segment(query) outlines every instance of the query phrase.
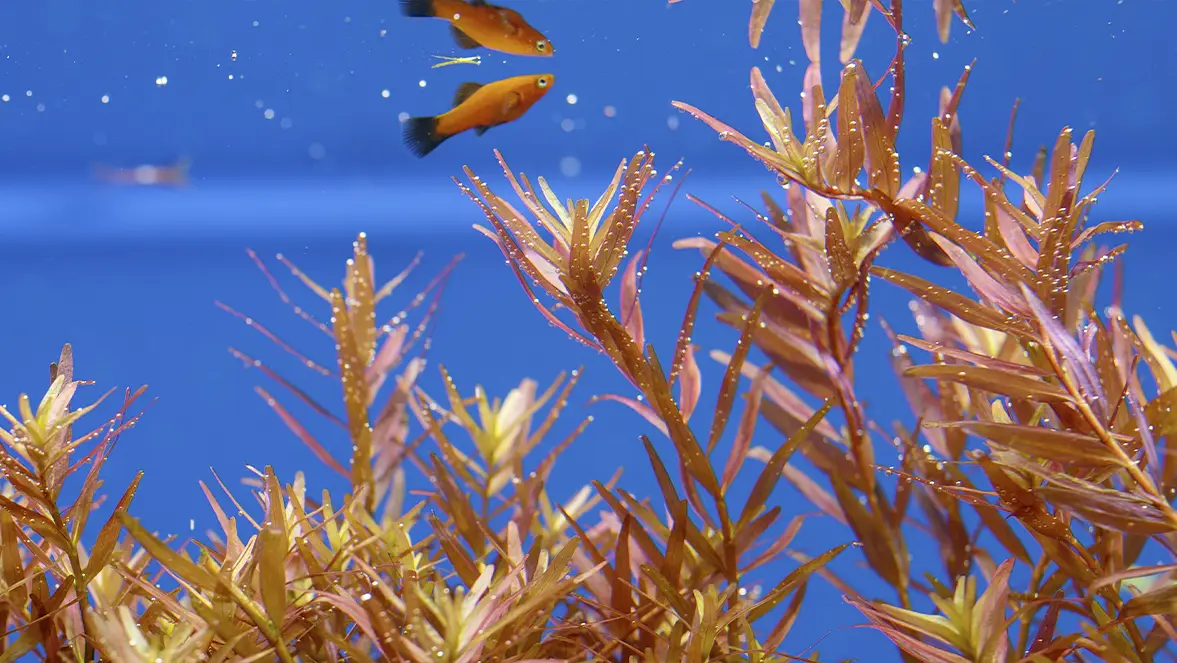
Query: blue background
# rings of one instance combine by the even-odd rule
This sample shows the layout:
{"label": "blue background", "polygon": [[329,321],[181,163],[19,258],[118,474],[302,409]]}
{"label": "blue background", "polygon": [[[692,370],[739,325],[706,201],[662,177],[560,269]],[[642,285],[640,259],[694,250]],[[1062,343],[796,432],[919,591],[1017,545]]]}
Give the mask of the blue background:
{"label": "blue background", "polygon": [[[88,393],[147,382],[158,401],[138,428],[123,438],[107,468],[107,488],[117,494],[136,470],[147,473],[132,511],[152,527],[179,533],[216,526],[196,482],[214,468],[230,483],[245,474],[243,464],[273,464],[284,479],[308,469],[311,486],[341,487],[251,391],[256,382],[277,393],[328,446],[344,454],[344,438],[225,352],[230,345],[269,361],[326,403],[338,403],[337,386],[301,368],[212,302],[217,299],[248,313],[321,362],[332,363],[331,343],[288,312],[243,252],[255,248],[303,304],[329,313],[270,257],[281,251],[325,286],[337,285],[356,232],[368,232],[380,277],[390,278],[423,249],[424,264],[384,312],[390,316],[457,253],[467,254],[447,286],[424,386],[440,398],[436,364],[445,363],[468,395],[478,382],[500,397],[527,375],[546,385],[561,369],[588,368],[561,430],[569,430],[586,412],[580,407],[593,393],[628,390],[607,362],[551,329],[528,304],[496,248],[469,228],[481,215],[448,179],[468,164],[500,191],[507,190],[490,150],[500,148],[516,171],[547,176],[560,196],[597,197],[620,159],[649,143],[665,168],[682,156],[693,172],[683,189],[738,215],[730,194],[753,201],[773,177],[707,127],[670,107],[671,99],[696,105],[760,141],[764,137],[748,91],[748,69],[759,65],[779,98],[795,111],[805,63],[793,0],[779,0],[759,51],[747,46],[748,3],[713,0],[519,0],[510,4],[550,38],[558,51],[552,59],[518,58],[482,51],[483,65],[430,69],[431,55],[470,55],[453,47],[444,22],[401,18],[395,1],[125,0],[119,4],[45,0],[0,6],[0,148],[0,240],[5,294],[0,402],[13,403],[21,391],[38,395],[62,343],[74,343],[79,377],[100,382]],[[1174,4],[1163,0],[973,0],[969,8],[979,31],[971,34],[955,19],[949,45],[937,41],[930,3],[908,1],[908,106],[901,142],[905,170],[927,163],[929,126],[941,86],[954,84],[964,64],[978,58],[962,107],[965,156],[974,163],[1003,149],[1010,105],[1022,97],[1013,165],[1024,172],[1038,145],[1052,142],[1063,125],[1099,131],[1090,182],[1121,170],[1096,219],[1142,218],[1148,227],[1129,253],[1127,309],[1144,315],[1160,339],[1177,323],[1165,297],[1173,273],[1166,260],[1174,239],[1169,201],[1177,136],[1171,127]],[[542,71],[556,74],[554,89],[521,120],[478,136],[458,136],[421,161],[401,147],[399,115],[445,111],[458,84]],[[624,485],[640,496],[656,493],[637,434],[658,434],[619,404],[590,407],[597,420],[556,469],[552,497],[566,500],[583,484],[625,467]],[[643,303],[651,340],[669,352],[700,256],[670,248],[671,239],[722,229],[713,217],[681,198],[672,207],[650,263]],[[785,650],[796,654],[816,643],[826,656],[860,656],[882,636],[846,627],[863,620],[821,581]],[[884,353],[885,340],[874,326],[859,357],[859,389],[882,425],[907,417]],[[184,189],[118,187],[94,181],[93,167],[163,164],[190,157],[192,184]],[[711,407],[720,370],[705,351],[732,348],[734,333],[710,321],[714,308],[704,302],[700,360],[707,386],[701,410]],[[894,40],[883,20],[873,15],[857,54],[876,78],[891,58]],[[849,539],[848,530],[814,517],[795,544],[813,554]],[[911,330],[904,293],[880,284],[872,309],[902,330]],[[826,1],[824,82],[835,85],[841,8]],[[852,552],[836,566],[870,593],[884,591]],[[898,269],[929,270],[900,245],[882,260]],[[977,195],[966,188],[963,223],[978,226]],[[782,489],[787,515],[811,510],[796,494]],[[917,568],[937,569],[935,550],[916,547]],[[778,443],[762,424],[758,444]],[[561,175],[574,158],[580,172]]]}

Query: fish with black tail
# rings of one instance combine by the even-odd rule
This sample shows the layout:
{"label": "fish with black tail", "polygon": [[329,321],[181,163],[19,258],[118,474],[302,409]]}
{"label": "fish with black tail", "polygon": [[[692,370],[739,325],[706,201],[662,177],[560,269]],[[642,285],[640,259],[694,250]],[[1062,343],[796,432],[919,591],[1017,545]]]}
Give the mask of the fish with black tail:
{"label": "fish with black tail", "polygon": [[450,22],[452,35],[457,45],[462,48],[471,49],[482,47],[513,55],[549,57],[555,52],[551,43],[544,35],[527,23],[516,10],[489,4],[483,0],[400,0],[402,14],[408,17],[425,18],[439,18]]}
{"label": "fish with black tail", "polygon": [[553,74],[539,74],[513,77],[486,84],[466,83],[458,87],[451,111],[435,116],[414,117],[405,121],[403,131],[404,141],[409,150],[419,157],[424,157],[448,139],[466,131],[472,131],[477,135],[481,135],[491,128],[519,119],[549,91],[554,82]]}

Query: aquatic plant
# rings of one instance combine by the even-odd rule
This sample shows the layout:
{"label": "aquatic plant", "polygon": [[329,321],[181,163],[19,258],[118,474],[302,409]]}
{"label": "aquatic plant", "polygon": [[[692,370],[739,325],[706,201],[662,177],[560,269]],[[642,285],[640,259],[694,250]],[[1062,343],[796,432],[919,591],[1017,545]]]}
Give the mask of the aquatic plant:
{"label": "aquatic plant", "polygon": [[[280,255],[282,264],[325,303],[326,322],[294,303],[263,261],[251,254],[282,300],[334,344],[335,366],[322,366],[252,318],[220,305],[310,369],[340,384],[340,413],[316,401],[273,367],[236,348],[232,354],[338,428],[335,440],[317,439],[286,403],[261,386],[256,392],[291,432],[350,487],[343,496],[316,489],[302,472],[283,482],[268,466],[246,478],[256,505],[202,487],[220,527],[201,542],[161,538],[129,515],[137,477],[93,536],[88,517],[102,502],[100,472],[144,392],[127,391],[118,412],[88,435],[73,433],[94,406],[72,408],[79,387],[69,346],[50,370],[50,387],[37,406],[24,395],[0,432],[0,583],[1,663],[16,660],[136,662],[245,661],[805,661],[785,651],[811,581],[829,582],[910,660],[942,663],[1082,660],[1151,661],[1173,653],[1174,565],[1141,566],[1146,550],[1172,557],[1177,467],[1167,441],[1176,432],[1177,367],[1140,318],[1125,319],[1117,292],[1101,313],[1095,298],[1103,271],[1126,250],[1095,246],[1097,236],[1140,228],[1136,221],[1087,223],[1101,185],[1082,193],[1093,134],[1075,144],[1066,129],[1025,175],[1012,171],[1009,142],[988,177],[960,156],[960,105],[969,71],[943,96],[927,167],[904,181],[894,139],[905,114],[903,5],[844,1],[852,16],[868,7],[890,23],[897,35],[887,110],[864,64],[843,47],[840,88],[828,102],[820,82],[819,1],[801,2],[801,30],[811,62],[798,126],[754,69],[751,92],[772,146],[764,146],[691,105],[676,103],[762,162],[784,185],[784,204],[764,195],[765,241],[710,206],[732,229],[675,244],[703,254],[677,341],[660,352],[645,338],[641,281],[650,247],[631,247],[636,227],[679,166],[659,176],[648,148],[623,162],[600,199],[562,202],[541,177],[537,188],[502,164],[524,214],[471,172],[463,189],[485,213],[481,232],[495,242],[541,316],[615,365],[640,396],[600,395],[638,411],[673,451],[642,435],[662,504],[622,488],[619,477],[592,478],[567,501],[557,502],[547,483],[563,451],[590,426],[586,417],[561,439],[551,439],[581,373],[561,374],[545,389],[529,378],[499,399],[444,374],[444,393],[430,394],[421,385],[431,325],[450,265],[386,319],[376,309],[398,293],[416,262],[381,286],[361,233],[339,288],[324,288]],[[915,424],[884,427],[858,398],[855,359],[867,326],[872,278],[911,291],[918,336],[899,334],[880,321]],[[709,352],[724,367],[709,422],[699,424],[702,388],[693,329],[705,297],[739,334],[734,350]],[[845,542],[812,558],[791,549],[806,519],[772,503],[782,478],[845,529]],[[898,237],[924,259],[962,274],[974,297],[879,263]],[[829,562],[860,554],[891,595],[868,597],[860,580],[836,574]],[[959,223],[961,186],[979,186],[986,202],[979,232]],[[745,579],[771,568],[785,573],[758,592]],[[406,490],[410,471],[428,479],[426,494]]]}

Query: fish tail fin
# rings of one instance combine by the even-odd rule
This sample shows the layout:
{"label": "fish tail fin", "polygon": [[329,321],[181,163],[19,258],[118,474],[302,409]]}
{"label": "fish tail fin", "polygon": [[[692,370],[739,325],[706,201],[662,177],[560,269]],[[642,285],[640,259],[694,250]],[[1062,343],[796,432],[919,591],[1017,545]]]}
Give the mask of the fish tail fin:
{"label": "fish tail fin", "polygon": [[400,0],[402,14],[407,17],[436,17],[436,14],[433,0]]}
{"label": "fish tail fin", "polygon": [[191,158],[187,156],[181,156],[175,165],[176,184],[183,186],[189,184],[190,174],[190,170],[192,162]]}
{"label": "fish tail fin", "polygon": [[437,130],[437,118],[433,116],[412,117],[404,122],[403,136],[405,144],[411,152],[421,159],[435,149],[443,142],[448,139],[448,135],[439,134]]}

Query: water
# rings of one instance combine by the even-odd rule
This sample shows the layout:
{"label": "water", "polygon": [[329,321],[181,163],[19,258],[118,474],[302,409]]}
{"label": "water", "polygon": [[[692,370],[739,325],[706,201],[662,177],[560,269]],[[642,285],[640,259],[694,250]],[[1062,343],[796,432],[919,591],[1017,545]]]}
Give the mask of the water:
{"label": "water", "polygon": [[[560,196],[597,197],[620,160],[649,144],[664,170],[681,156],[693,171],[683,189],[737,216],[731,194],[754,203],[773,176],[703,124],[669,106],[674,99],[697,106],[757,140],[765,140],[748,87],[749,67],[759,66],[776,95],[800,117],[798,93],[807,60],[797,32],[797,2],[778,0],[759,50],[747,45],[748,2],[595,0],[520,0],[513,3],[557,48],[554,58],[522,58],[481,51],[482,64],[431,69],[432,55],[460,56],[442,22],[400,17],[396,2],[128,1],[118,6],[52,0],[0,8],[7,34],[0,38],[0,240],[5,245],[5,348],[0,403],[39,389],[62,343],[73,343],[80,376],[110,387],[148,383],[159,400],[140,427],[123,437],[107,468],[107,486],[116,491],[140,468],[147,473],[133,512],[152,528],[179,533],[216,527],[196,480],[210,481],[209,466],[233,484],[247,464],[272,464],[284,479],[305,468],[313,485],[342,489],[251,391],[255,383],[279,390],[227,354],[229,345],[279,363],[284,359],[260,336],[212,305],[222,299],[328,363],[332,346],[283,306],[243,251],[250,246],[266,259],[283,252],[324,285],[337,284],[356,232],[369,232],[379,277],[391,277],[421,249],[426,257],[404,292],[423,284],[455,254],[466,254],[445,293],[425,388],[440,396],[436,365],[443,362],[468,394],[478,382],[498,397],[529,375],[545,385],[561,371],[587,367],[561,432],[591,411],[597,420],[556,469],[557,499],[568,499],[586,482],[625,468],[624,486],[639,496],[657,493],[638,434],[658,435],[637,416],[612,402],[581,408],[593,392],[630,393],[608,362],[551,329],[528,304],[495,247],[469,229],[482,215],[449,180],[467,164],[499,192],[508,190],[491,150],[500,149],[516,172],[547,176]],[[1021,98],[1012,165],[1024,173],[1038,145],[1051,143],[1063,125],[1098,133],[1089,182],[1120,172],[1095,213],[1098,220],[1141,218],[1147,230],[1131,240],[1126,309],[1143,314],[1159,338],[1177,322],[1163,295],[1173,275],[1166,258],[1175,239],[1166,192],[1174,174],[1169,63],[1177,53],[1169,32],[1177,7],[1163,0],[1092,4],[1084,0],[974,0],[969,8],[978,29],[972,33],[954,19],[949,44],[937,41],[930,3],[908,1],[908,113],[900,141],[905,176],[927,162],[931,118],[942,86],[953,86],[965,64],[977,59],[961,110],[965,157],[976,165],[1003,152],[1010,106]],[[401,145],[401,117],[443,112],[459,84],[550,71],[554,88],[521,119],[478,136],[461,134],[420,160]],[[668,217],[643,288],[650,340],[669,353],[699,254],[670,248],[671,239],[726,229],[723,223],[680,196]],[[806,612],[784,650],[798,654],[817,642],[824,659],[863,655],[885,643],[880,635],[844,627],[863,621],[828,585],[814,581]],[[885,359],[885,339],[875,326],[863,343],[859,392],[882,423],[907,413]],[[120,186],[100,181],[95,169],[169,165],[190,158],[190,184],[184,188]],[[873,78],[885,71],[895,43],[890,30],[874,15],[856,53]],[[816,518],[794,544],[810,554],[850,539],[845,527]],[[823,78],[829,95],[836,87],[839,7],[826,1]],[[906,294],[884,285],[875,288],[874,315],[910,327]],[[712,321],[713,308],[706,302],[696,340],[706,349],[731,350],[735,335]],[[337,402],[336,386],[286,360],[282,371],[327,402]],[[721,371],[703,352],[700,359],[707,384],[701,408],[709,409]],[[871,591],[884,591],[855,558],[837,568]],[[927,269],[899,245],[884,260],[897,269]],[[979,196],[966,185],[962,223],[977,228]],[[778,498],[789,516],[807,508],[789,488]],[[289,277],[283,282],[307,307],[317,304]],[[339,433],[305,415],[309,427],[327,439]],[[912,550],[935,560],[935,550]]]}

